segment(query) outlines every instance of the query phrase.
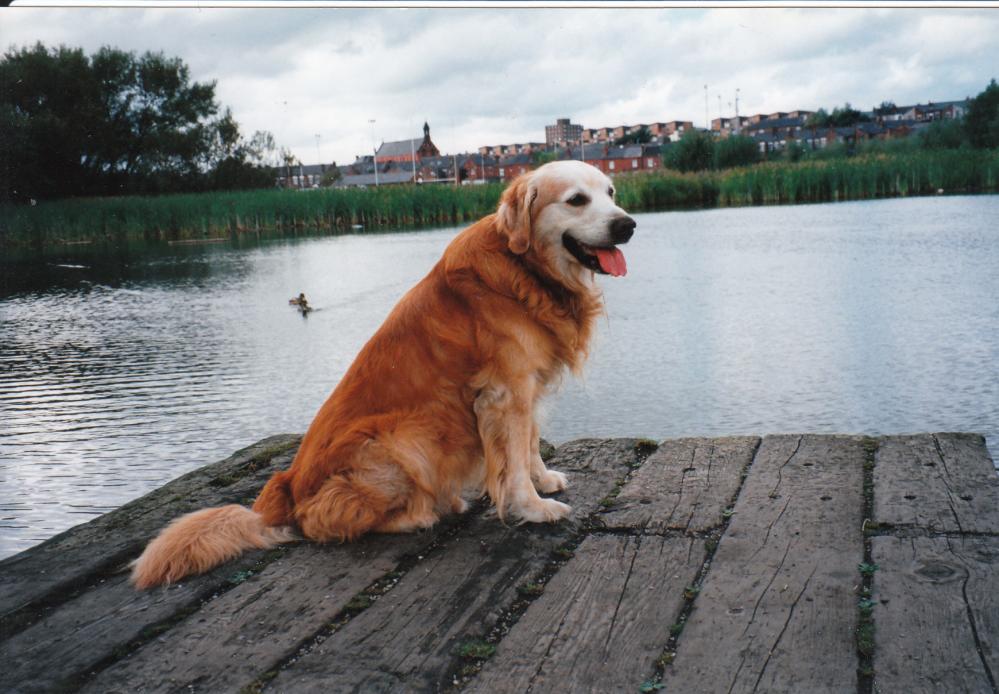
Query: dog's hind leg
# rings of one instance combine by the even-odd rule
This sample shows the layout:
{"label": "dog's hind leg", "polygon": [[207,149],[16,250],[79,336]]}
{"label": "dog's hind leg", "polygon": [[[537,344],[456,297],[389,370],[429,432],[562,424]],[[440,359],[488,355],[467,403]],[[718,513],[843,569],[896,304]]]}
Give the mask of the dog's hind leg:
{"label": "dog's hind leg", "polygon": [[426,455],[413,427],[404,422],[361,446],[351,464],[325,481],[317,493],[295,507],[295,515],[304,536],[321,542],[332,540],[348,541],[368,532],[405,532],[430,527],[439,520],[437,497],[434,492],[436,482],[426,462]]}

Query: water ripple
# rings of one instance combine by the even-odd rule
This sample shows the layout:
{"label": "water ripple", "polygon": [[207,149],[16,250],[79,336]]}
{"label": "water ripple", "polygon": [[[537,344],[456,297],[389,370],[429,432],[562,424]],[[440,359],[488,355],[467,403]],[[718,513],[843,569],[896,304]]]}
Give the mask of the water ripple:
{"label": "water ripple", "polygon": [[[626,248],[630,274],[624,279],[603,278],[607,303],[584,381],[567,380],[551,407],[544,435],[557,442],[584,436],[681,436],[803,431],[877,433],[949,430],[982,431],[994,451],[999,431],[999,272],[999,231],[989,221],[999,218],[999,197],[990,196],[639,215],[639,231]],[[241,248],[143,250],[124,257],[65,253],[36,264],[5,265],[0,298],[0,556],[8,555],[127,502],[182,474],[272,433],[302,431],[365,341],[404,292],[430,269],[456,230],[292,240]],[[286,301],[303,290],[318,310],[304,320]]]}

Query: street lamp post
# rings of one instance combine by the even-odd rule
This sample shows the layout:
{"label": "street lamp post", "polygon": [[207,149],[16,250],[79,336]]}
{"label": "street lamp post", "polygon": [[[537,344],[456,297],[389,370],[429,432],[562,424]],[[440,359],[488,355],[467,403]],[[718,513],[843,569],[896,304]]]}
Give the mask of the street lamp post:
{"label": "street lamp post", "polygon": [[709,130],[711,129],[711,122],[709,117],[708,96],[708,86],[706,83],[704,86],[705,108],[706,129]]}
{"label": "street lamp post", "polygon": [[371,124],[372,141],[373,153],[373,163],[375,182],[376,187],[379,186],[377,158],[377,149],[375,146],[375,133],[374,126],[377,120],[373,119],[369,119],[369,123]]}

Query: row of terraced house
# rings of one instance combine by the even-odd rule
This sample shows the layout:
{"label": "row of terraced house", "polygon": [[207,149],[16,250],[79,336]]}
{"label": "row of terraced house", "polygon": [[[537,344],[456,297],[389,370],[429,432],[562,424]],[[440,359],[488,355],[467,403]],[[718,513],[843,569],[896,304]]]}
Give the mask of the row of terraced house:
{"label": "row of terraced house", "polygon": [[[345,187],[426,183],[471,184],[508,181],[537,166],[540,160],[575,159],[587,162],[609,175],[656,170],[662,167],[662,151],[696,128],[691,121],[658,122],[589,129],[566,118],[561,118],[547,128],[545,141],[482,146],[474,153],[442,155],[431,139],[429,124],[425,123],[423,137],[382,143],[373,155],[360,156],[349,165],[323,164],[282,167],[277,184],[285,187],[314,188],[324,184]],[[868,120],[849,127],[811,127],[808,122],[815,112],[802,110],[713,119],[707,132],[718,138],[741,135],[753,138],[764,156],[785,149],[794,143],[813,149],[822,149],[835,143],[851,146],[863,141],[907,137],[929,126],[933,121],[963,117],[968,105],[967,99],[900,107],[886,106],[864,114]]]}

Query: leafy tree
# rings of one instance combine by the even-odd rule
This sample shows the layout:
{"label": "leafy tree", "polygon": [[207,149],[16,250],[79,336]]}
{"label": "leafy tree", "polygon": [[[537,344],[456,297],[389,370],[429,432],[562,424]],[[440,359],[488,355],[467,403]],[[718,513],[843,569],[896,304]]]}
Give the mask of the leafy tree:
{"label": "leafy tree", "polygon": [[289,178],[295,173],[294,170],[301,165],[301,162],[289,149],[282,147],[279,152],[278,156],[279,162],[279,168],[282,174]]}
{"label": "leafy tree", "polygon": [[148,51],[140,56],[106,46],[88,58],[79,48],[49,49],[39,42],[32,47],[7,51],[0,60],[0,156],[7,164],[0,175],[0,197],[16,199],[189,190],[260,184],[264,177],[248,168],[264,165],[253,159],[255,148],[241,138],[238,126],[228,109],[220,113],[214,94],[216,84],[192,82],[188,67],[179,59]]}
{"label": "leafy tree", "polygon": [[921,147],[928,149],[954,149],[959,148],[967,142],[966,125],[957,120],[949,119],[935,121],[925,130],[919,133],[919,143]]}
{"label": "leafy tree", "polygon": [[714,168],[719,169],[752,165],[758,161],[760,155],[758,143],[750,137],[738,135],[734,135],[718,140],[714,145]]}
{"label": "leafy tree", "polygon": [[971,145],[977,148],[994,148],[999,147],[999,87],[994,77],[985,90],[972,99],[964,120],[966,132]]}
{"label": "leafy tree", "polygon": [[830,125],[828,112],[824,108],[820,108],[813,113],[806,119],[805,126],[812,128],[818,128],[827,127]]}
{"label": "leafy tree", "polygon": [[835,127],[848,127],[861,122],[866,122],[870,119],[864,116],[861,112],[855,109],[847,102],[842,108],[836,107],[829,116],[829,124]]}
{"label": "leafy tree", "polygon": [[648,143],[653,139],[650,131],[647,126],[642,125],[639,129],[631,133],[627,133],[621,137],[614,140],[613,145],[635,144],[643,144]]}
{"label": "leafy tree", "polygon": [[710,169],[714,161],[714,153],[715,143],[712,135],[698,130],[692,130],[684,134],[680,140],[667,147],[663,155],[663,166],[685,172],[698,171]]}
{"label": "leafy tree", "polygon": [[536,166],[540,166],[550,162],[555,161],[558,157],[558,152],[554,151],[536,151],[531,154],[532,163]]}
{"label": "leafy tree", "polygon": [[797,162],[808,157],[811,152],[811,149],[803,143],[796,141],[789,143],[786,149],[786,156],[789,162]]}
{"label": "leafy tree", "polygon": [[847,102],[843,107],[835,107],[831,113],[822,108],[819,109],[808,118],[805,123],[806,127],[813,127],[817,128],[830,127],[848,127],[861,122],[866,122],[870,120],[859,111],[855,109]]}
{"label": "leafy tree", "polygon": [[94,99],[97,87],[82,50],[62,47],[50,53],[39,44],[15,55],[7,54],[0,63],[0,113],[0,157],[5,163],[3,167],[5,196],[41,197],[70,194],[81,184],[87,159],[84,143],[94,132],[95,113],[99,108]]}
{"label": "leafy tree", "polygon": [[325,172],[321,180],[321,186],[327,187],[333,185],[342,179],[342,174],[340,170],[334,162]]}
{"label": "leafy tree", "polygon": [[893,113],[897,108],[896,104],[893,101],[887,100],[881,102],[880,106],[874,108],[873,111],[876,115],[887,115]]}

